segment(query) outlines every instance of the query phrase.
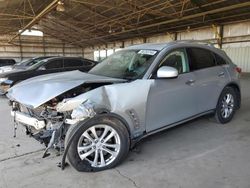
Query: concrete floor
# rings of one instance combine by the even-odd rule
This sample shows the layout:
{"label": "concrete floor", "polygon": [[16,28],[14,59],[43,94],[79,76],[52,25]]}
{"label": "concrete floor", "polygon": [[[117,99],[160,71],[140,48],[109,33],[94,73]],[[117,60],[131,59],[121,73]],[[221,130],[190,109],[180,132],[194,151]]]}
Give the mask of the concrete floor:
{"label": "concrete floor", "polygon": [[7,99],[3,98],[0,99],[0,188],[15,187],[83,187],[87,188],[100,187],[104,188],[109,187],[119,188],[126,187],[144,187],[193,188],[250,188],[250,182],[250,77],[242,79],[242,107],[236,114],[233,120],[229,123],[225,125],[221,125],[217,124],[205,117],[196,120],[179,126],[149,137],[139,144],[137,152],[130,152],[126,160],[119,166],[114,169],[96,173],[80,173],[69,167],[62,171],[55,165],[61,158],[53,154],[49,157],[45,159],[41,159],[43,146],[33,139],[26,136],[23,130],[19,126],[17,138],[13,138],[13,125],[12,120],[9,114],[10,110],[7,104]]}

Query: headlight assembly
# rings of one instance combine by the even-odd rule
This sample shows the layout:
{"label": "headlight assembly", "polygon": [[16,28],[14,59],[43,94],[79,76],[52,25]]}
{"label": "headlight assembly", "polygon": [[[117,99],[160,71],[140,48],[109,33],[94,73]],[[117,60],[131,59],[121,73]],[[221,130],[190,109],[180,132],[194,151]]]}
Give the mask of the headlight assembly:
{"label": "headlight assembly", "polygon": [[96,114],[94,110],[94,106],[92,102],[88,100],[87,101],[78,106],[77,108],[73,110],[71,115],[72,119],[84,119],[89,117],[93,117]]}

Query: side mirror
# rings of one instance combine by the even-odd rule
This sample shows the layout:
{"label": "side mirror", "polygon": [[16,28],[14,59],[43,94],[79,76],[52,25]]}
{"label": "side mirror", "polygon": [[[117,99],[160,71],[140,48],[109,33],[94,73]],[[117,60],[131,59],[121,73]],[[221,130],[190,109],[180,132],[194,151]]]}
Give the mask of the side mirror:
{"label": "side mirror", "polygon": [[157,72],[157,77],[160,78],[174,78],[178,77],[178,73],[177,69],[169,66],[163,66],[159,68]]}

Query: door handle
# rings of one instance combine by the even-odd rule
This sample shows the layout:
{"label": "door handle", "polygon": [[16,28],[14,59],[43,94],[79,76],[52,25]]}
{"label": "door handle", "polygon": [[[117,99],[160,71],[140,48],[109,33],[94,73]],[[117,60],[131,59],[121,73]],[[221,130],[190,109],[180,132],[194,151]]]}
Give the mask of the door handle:
{"label": "door handle", "polygon": [[187,81],[186,84],[189,85],[193,85],[195,82],[196,81],[191,79]]}
{"label": "door handle", "polygon": [[223,72],[221,72],[217,75],[220,77],[224,77],[225,75],[225,73]]}

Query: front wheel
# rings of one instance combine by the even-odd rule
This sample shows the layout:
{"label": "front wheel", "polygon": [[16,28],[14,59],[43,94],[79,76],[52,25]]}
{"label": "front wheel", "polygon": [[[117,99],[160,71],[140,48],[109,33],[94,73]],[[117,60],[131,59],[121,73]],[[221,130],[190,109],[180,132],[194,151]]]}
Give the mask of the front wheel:
{"label": "front wheel", "polygon": [[228,123],[233,118],[237,105],[237,97],[236,93],[234,89],[230,87],[225,87],[227,88],[224,88],[219,98],[216,109],[215,117],[218,123],[223,123],[221,124]]}
{"label": "front wheel", "polygon": [[[81,171],[98,171],[108,169],[114,167],[120,163],[126,156],[129,150],[129,135],[127,130],[125,126],[119,120],[112,118],[102,117],[98,117],[88,121],[84,124],[78,124],[80,130],[75,134],[71,144],[68,151],[67,157],[70,163],[76,170]],[[66,137],[70,137],[73,133],[75,129],[69,129]],[[68,139],[66,138],[66,143]]]}

